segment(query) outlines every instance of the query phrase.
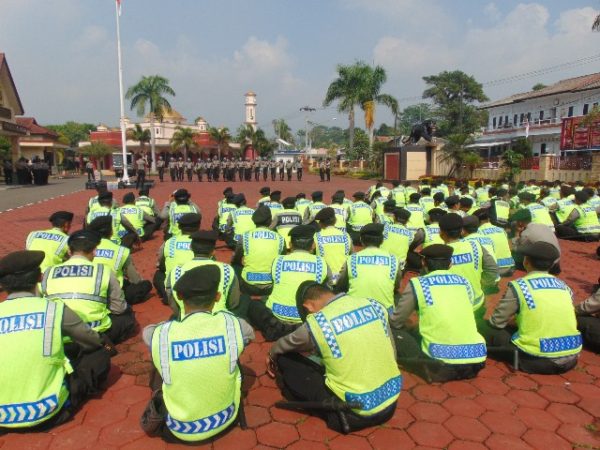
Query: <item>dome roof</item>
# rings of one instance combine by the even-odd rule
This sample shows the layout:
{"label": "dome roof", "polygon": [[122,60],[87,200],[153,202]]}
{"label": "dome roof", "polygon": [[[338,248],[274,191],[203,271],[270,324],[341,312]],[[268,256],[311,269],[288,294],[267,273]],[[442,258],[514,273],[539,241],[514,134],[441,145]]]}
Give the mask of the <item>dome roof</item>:
{"label": "dome roof", "polygon": [[248,91],[245,95],[246,96],[256,96],[256,93],[252,91]]}
{"label": "dome roof", "polygon": [[[163,121],[167,121],[180,122],[184,121],[185,119],[179,112],[174,109],[169,110],[171,111],[164,111],[163,116]],[[143,118],[147,121],[151,120],[150,119],[150,114],[148,114]]]}

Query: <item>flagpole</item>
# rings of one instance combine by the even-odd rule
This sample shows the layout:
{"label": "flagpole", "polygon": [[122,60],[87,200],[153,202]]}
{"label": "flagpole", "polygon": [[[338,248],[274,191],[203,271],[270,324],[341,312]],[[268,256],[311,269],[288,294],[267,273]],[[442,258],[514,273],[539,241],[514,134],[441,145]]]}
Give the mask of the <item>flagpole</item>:
{"label": "flagpole", "polygon": [[122,181],[129,182],[129,179],[127,163],[127,146],[126,139],[125,118],[125,114],[123,90],[123,76],[122,61],[120,35],[120,9],[119,0],[115,1],[117,33],[118,72],[119,84],[120,115],[120,124],[122,144],[123,174]]}

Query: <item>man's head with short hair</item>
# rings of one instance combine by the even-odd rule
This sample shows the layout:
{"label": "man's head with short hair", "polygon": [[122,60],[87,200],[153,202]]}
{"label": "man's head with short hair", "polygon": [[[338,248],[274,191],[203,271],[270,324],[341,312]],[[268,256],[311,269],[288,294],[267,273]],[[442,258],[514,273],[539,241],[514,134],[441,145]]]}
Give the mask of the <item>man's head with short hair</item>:
{"label": "man's head with short hair", "polygon": [[453,213],[448,213],[440,218],[439,222],[440,232],[440,236],[446,243],[455,241],[461,238],[461,235],[463,223],[462,218],[460,215]]}
{"label": "man's head with short hair", "polygon": [[130,205],[135,204],[135,196],[133,193],[129,192],[123,196],[123,203],[126,204]]}
{"label": "man's head with short hair", "polygon": [[261,227],[270,226],[272,219],[272,215],[271,211],[269,207],[263,205],[258,207],[255,211],[252,216],[252,220],[257,227]]}
{"label": "man's head with short hair", "polygon": [[473,206],[473,202],[472,198],[468,197],[461,197],[459,201],[460,207],[460,209],[466,212],[470,210]]}
{"label": "man's head with short hair", "polygon": [[57,211],[52,214],[49,218],[49,220],[53,227],[58,228],[67,233],[68,233],[71,226],[74,215],[72,212],[66,211]]}
{"label": "man's head with short hair", "polygon": [[209,257],[213,255],[217,239],[218,239],[218,233],[214,231],[197,231],[190,234],[191,242],[190,247],[195,256],[202,256]]}
{"label": "man's head with short hair", "polygon": [[103,238],[109,239],[112,235],[113,229],[112,220],[112,216],[108,215],[102,216],[96,218],[88,225],[86,229],[97,233]]}
{"label": "man's head with short hair", "polygon": [[335,225],[336,221],[336,217],[334,209],[330,207],[327,207],[322,209],[316,214],[315,219],[319,224],[323,228]]}
{"label": "man's head with short hair", "polygon": [[78,230],[70,235],[67,242],[71,255],[77,254],[86,257],[91,261],[94,257],[94,251],[100,242],[101,237],[97,232],[86,230]]}
{"label": "man's head with short hair", "polygon": [[316,313],[322,310],[330,299],[335,295],[327,286],[318,283],[314,281],[309,280],[301,283],[298,288],[296,294],[296,305],[301,318],[304,323],[307,315]]}
{"label": "man's head with short hair", "polygon": [[365,225],[361,228],[360,233],[360,240],[364,247],[370,247],[368,246],[378,247],[383,243],[383,237],[384,225],[377,223],[373,223]]}

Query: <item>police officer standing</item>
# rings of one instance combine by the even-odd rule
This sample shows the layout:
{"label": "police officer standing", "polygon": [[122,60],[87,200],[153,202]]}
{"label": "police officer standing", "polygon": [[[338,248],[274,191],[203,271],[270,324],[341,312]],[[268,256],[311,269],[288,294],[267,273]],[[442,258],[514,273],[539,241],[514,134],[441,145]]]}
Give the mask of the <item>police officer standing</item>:
{"label": "police officer standing", "polygon": [[294,169],[295,167],[297,177],[297,181],[302,181],[303,171],[303,165],[302,160],[298,157],[296,161],[294,163]]}
{"label": "police officer standing", "polygon": [[[136,170],[137,168],[136,175],[137,175],[136,180],[136,190],[144,187],[145,180],[146,176],[146,169],[147,163],[146,159],[141,155],[136,161]],[[128,170],[125,166],[123,170]]]}
{"label": "police officer standing", "polygon": [[177,162],[175,158],[176,157],[171,157],[169,163],[168,167],[169,169],[169,174],[172,182],[175,182],[177,178]]}
{"label": "police officer standing", "polygon": [[[345,294],[335,296],[327,287],[308,281],[301,284],[295,298],[304,323],[290,335],[280,338],[271,348],[267,357],[267,373],[276,378],[284,396],[292,400],[301,400],[296,404],[301,407],[303,401],[309,402],[306,409],[310,412],[316,401],[320,407],[314,413],[325,418],[328,428],[344,433],[385,423],[394,415],[402,384],[402,377],[396,363],[393,339],[387,320],[387,312],[378,302]],[[300,353],[313,351],[321,357],[320,364]]]}
{"label": "police officer standing", "polygon": [[[396,347],[400,363],[423,378],[437,382],[474,378],[485,365],[486,349],[484,338],[478,333],[472,307],[474,300],[474,292],[469,282],[463,277],[449,272],[453,248],[442,244],[433,244],[421,251],[422,263],[425,275],[410,279],[390,317],[390,322],[396,341]],[[412,330],[408,329],[407,321],[415,310],[419,317],[419,328]]]}
{"label": "police officer standing", "polygon": [[[40,265],[44,259],[44,253],[39,251],[21,251],[11,253],[0,260],[0,285],[9,295],[0,305],[0,321],[2,328],[0,343],[2,350],[0,373],[4,386],[0,393],[0,433],[12,430],[43,431],[67,421],[82,404],[86,396],[100,393],[100,385],[106,380],[110,367],[110,356],[102,345],[101,337],[82,321],[80,317],[62,302],[48,300],[37,295],[36,288],[41,276]],[[63,337],[71,338],[72,354],[67,355],[63,342]]]}
{"label": "police officer standing", "polygon": [[[517,369],[528,373],[547,374],[559,374],[564,373],[575,367],[582,347],[582,339],[577,327],[575,312],[573,306],[572,291],[565,282],[547,273],[559,255],[554,245],[543,242],[538,242],[520,250],[525,257],[523,263],[528,275],[510,282],[506,292],[497,305],[488,322],[482,325],[481,330],[486,339],[490,353],[496,358],[518,363]],[[517,327],[516,331],[508,326],[509,320],[515,316]],[[493,346],[497,350],[492,352]]]}
{"label": "police officer standing", "polygon": [[153,362],[157,372],[151,381],[153,396],[142,416],[141,425],[145,432],[152,436],[160,436],[167,441],[199,442],[219,434],[236,422],[241,401],[241,374],[238,361],[243,349],[255,337],[252,328],[244,321],[223,310],[215,311],[215,306],[224,301],[219,292],[222,274],[217,265],[211,264],[190,269],[173,286],[187,313],[186,320],[181,321],[175,320],[144,328],[143,339],[150,348]]}
{"label": "police officer standing", "polygon": [[291,160],[287,160],[285,164],[285,168],[287,176],[287,180],[289,183],[292,179],[292,175],[293,163]]}
{"label": "police officer standing", "polygon": [[160,182],[164,182],[164,178],[165,162],[162,156],[159,156],[158,160],[156,163],[156,165],[158,172]]}
{"label": "police officer standing", "polygon": [[53,227],[51,229],[39,231],[32,231],[28,236],[26,242],[26,250],[38,250],[44,252],[45,256],[40,265],[40,270],[44,271],[49,267],[61,263],[66,259],[68,250],[67,242],[69,233],[74,215],[72,212],[64,211],[57,211],[50,216],[49,220]]}
{"label": "police officer standing", "polygon": [[111,270],[105,269],[104,265],[93,261],[96,248],[100,242],[100,237],[97,233],[85,230],[74,232],[69,238],[68,244],[71,257],[66,262],[47,269],[44,274],[41,284],[41,291],[44,296],[60,300],[77,314],[94,330],[108,337],[112,343],[118,343],[126,339],[134,331],[136,324],[133,312],[126,302],[116,276]]}

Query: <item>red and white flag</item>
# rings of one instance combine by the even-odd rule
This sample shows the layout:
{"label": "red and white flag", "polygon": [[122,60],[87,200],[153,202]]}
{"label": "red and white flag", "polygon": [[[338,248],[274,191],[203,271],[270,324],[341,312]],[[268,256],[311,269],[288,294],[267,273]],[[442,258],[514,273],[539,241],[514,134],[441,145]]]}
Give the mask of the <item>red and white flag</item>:
{"label": "red and white flag", "polygon": [[116,0],[116,2],[118,9],[118,15],[121,16],[121,0]]}

